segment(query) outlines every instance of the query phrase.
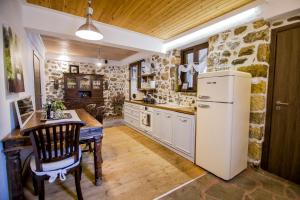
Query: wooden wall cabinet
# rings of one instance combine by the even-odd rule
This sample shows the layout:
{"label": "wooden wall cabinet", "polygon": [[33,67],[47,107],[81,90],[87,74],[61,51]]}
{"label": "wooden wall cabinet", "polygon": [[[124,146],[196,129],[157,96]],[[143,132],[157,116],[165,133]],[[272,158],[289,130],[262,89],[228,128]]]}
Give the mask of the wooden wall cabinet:
{"label": "wooden wall cabinet", "polygon": [[103,82],[104,78],[103,75],[87,74],[81,74],[65,73],[64,76],[64,100],[65,104],[68,109],[73,109],[84,108],[89,104],[95,104],[98,106],[104,105],[103,92]]}

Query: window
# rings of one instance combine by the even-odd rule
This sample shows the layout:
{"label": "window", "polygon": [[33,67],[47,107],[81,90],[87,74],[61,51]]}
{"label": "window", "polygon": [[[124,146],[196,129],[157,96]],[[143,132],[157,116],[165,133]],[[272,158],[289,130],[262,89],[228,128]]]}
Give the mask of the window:
{"label": "window", "polygon": [[[178,70],[178,78],[179,80],[177,81],[178,85],[178,90],[182,92],[186,91],[187,92],[196,92],[197,80],[198,73],[201,73],[206,72],[207,68],[207,59],[208,47],[208,43],[205,43],[191,47],[188,48],[181,51],[181,65],[183,65],[184,65],[184,69],[182,69],[182,66],[180,70]],[[190,65],[188,64],[193,64],[193,63],[197,66],[196,69]]]}

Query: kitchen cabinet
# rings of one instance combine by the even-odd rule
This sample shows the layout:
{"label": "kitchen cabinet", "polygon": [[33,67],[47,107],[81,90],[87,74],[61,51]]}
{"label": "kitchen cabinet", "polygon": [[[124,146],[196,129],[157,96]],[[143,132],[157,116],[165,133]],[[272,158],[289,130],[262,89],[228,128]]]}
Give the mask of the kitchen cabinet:
{"label": "kitchen cabinet", "polygon": [[145,130],[140,124],[140,120],[139,119],[140,115],[143,110],[143,106],[138,105],[131,103],[125,103],[124,110],[124,120],[126,124],[147,136],[157,142],[173,151],[178,154],[194,162],[195,136],[195,115],[184,114],[173,111],[166,110],[158,108],[151,109],[152,115],[152,121],[151,125],[153,130],[149,131]]}
{"label": "kitchen cabinet", "polygon": [[156,139],[160,139],[161,137],[161,128],[160,124],[162,116],[162,112],[158,110],[154,110],[153,113],[153,123],[152,136]]}
{"label": "kitchen cabinet", "polygon": [[140,129],[140,106],[128,104],[129,103],[125,103],[124,108],[124,119],[125,123],[126,123],[133,127],[133,128]]}
{"label": "kitchen cabinet", "polygon": [[193,128],[193,119],[186,117],[178,115],[176,115],[173,120],[173,125],[174,123],[173,130],[173,144],[175,148],[190,156],[193,156],[194,152],[195,140],[195,136]]}
{"label": "kitchen cabinet", "polygon": [[172,145],[172,124],[173,114],[168,112],[162,112],[161,117],[160,115],[160,120],[158,121],[160,128],[160,137],[159,139],[163,142],[169,145]]}

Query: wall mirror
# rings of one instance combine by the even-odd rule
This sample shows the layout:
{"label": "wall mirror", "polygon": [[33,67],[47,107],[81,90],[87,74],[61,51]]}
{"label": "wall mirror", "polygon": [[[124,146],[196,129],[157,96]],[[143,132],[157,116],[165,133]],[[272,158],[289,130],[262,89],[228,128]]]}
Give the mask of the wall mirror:
{"label": "wall mirror", "polygon": [[197,90],[197,78],[199,73],[203,73],[206,72],[207,68],[208,43],[205,43],[191,47],[188,48],[181,51],[181,64],[178,66],[177,71],[177,87],[176,91],[179,92],[196,92]]}

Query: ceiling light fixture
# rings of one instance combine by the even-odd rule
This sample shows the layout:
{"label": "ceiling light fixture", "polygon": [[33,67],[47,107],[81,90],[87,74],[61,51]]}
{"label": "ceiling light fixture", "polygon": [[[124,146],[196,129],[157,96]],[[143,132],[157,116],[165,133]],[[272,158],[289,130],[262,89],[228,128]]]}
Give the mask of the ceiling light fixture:
{"label": "ceiling light fixture", "polygon": [[208,37],[236,26],[247,23],[257,18],[258,15],[261,14],[261,10],[259,7],[255,7],[250,9],[223,20],[193,32],[186,35],[170,41],[165,43],[162,50],[163,52],[164,53],[172,49],[183,46],[196,41],[207,38]]}
{"label": "ceiling light fixture", "polygon": [[98,62],[95,64],[99,67],[103,66],[102,65],[102,60],[100,58],[100,49],[99,47],[98,56],[97,55]]}
{"label": "ceiling light fixture", "polygon": [[91,6],[91,0],[88,0],[88,7],[86,11],[86,23],[79,27],[75,34],[79,37],[83,39],[90,40],[99,40],[103,39],[103,35],[101,33],[94,24],[93,25],[92,18],[93,10]]}

